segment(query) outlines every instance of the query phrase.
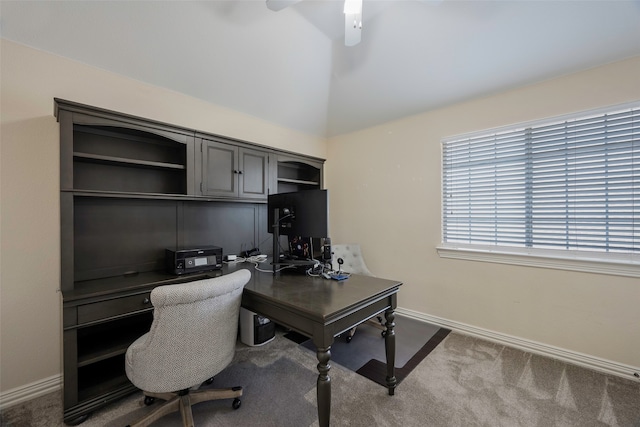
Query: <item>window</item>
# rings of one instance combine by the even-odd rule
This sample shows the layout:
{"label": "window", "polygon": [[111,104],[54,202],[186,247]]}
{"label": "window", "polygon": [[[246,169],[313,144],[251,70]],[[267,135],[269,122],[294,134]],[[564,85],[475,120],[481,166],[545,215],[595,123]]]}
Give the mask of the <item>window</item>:
{"label": "window", "polygon": [[[640,102],[603,110],[451,138],[442,141],[443,193],[442,244],[439,250],[441,256],[459,257],[639,276],[640,270]],[[487,258],[489,252],[498,255]]]}

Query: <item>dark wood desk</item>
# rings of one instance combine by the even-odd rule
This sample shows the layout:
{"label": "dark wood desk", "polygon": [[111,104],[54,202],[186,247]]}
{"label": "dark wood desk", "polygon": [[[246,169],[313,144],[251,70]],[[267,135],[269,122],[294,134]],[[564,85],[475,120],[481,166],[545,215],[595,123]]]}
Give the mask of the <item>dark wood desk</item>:
{"label": "dark wood desk", "polygon": [[[337,281],[284,272],[275,274],[259,272],[251,268],[253,278],[245,287],[242,300],[242,306],[266,317],[277,323],[310,337],[317,348],[318,367],[317,398],[319,426],[324,427],[330,425],[331,388],[329,372],[330,368],[330,349],[336,336],[380,313],[385,312],[387,332],[385,336],[385,346],[387,362],[387,375],[386,379],[389,395],[394,395],[396,385],[395,370],[395,352],[394,311],[397,305],[397,295],[401,282],[360,275],[353,275],[346,281]],[[246,263],[224,268],[229,271],[247,267]]]}

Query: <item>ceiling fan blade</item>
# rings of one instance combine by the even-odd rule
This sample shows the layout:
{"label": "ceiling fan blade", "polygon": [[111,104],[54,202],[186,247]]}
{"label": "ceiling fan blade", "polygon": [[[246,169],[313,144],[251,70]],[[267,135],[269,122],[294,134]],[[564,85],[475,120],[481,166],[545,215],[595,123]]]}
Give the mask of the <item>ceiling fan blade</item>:
{"label": "ceiling fan blade", "polygon": [[302,0],[266,0],[266,4],[267,8],[273,11],[279,11],[287,7],[297,3],[301,1]]}
{"label": "ceiling fan blade", "polygon": [[430,5],[437,6],[445,0],[416,0],[419,2],[426,3]]}

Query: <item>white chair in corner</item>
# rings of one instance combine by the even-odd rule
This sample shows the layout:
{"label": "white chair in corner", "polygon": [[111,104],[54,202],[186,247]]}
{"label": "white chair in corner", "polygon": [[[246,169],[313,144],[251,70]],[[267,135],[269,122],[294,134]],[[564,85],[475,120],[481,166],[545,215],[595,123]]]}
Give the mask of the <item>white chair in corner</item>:
{"label": "white chair in corner", "polygon": [[[358,274],[375,277],[366,264],[359,244],[334,244],[332,247],[332,264],[334,269],[339,268],[347,273]],[[383,319],[380,315],[377,318],[377,322],[372,319],[368,320],[367,323],[377,328],[382,330],[382,336],[384,336],[386,329]],[[346,342],[351,342],[357,328],[352,328],[348,333],[346,337]],[[342,261],[340,264],[338,260]]]}
{"label": "white chair in corner", "polygon": [[226,275],[186,283],[156,287],[151,293],[151,301],[154,307],[153,320],[150,331],[131,344],[126,352],[125,367],[127,376],[134,385],[143,390],[146,405],[151,405],[156,398],[166,400],[163,404],[131,426],[136,427],[147,426],[167,414],[180,410],[184,426],[194,426],[191,406],[200,402],[219,399],[233,399],[233,409],[240,408],[241,388],[191,390],[205,383],[209,383],[213,377],[228,366],[234,357],[238,331],[238,323],[241,299],[244,286],[250,280],[251,274],[248,270],[240,270]]}

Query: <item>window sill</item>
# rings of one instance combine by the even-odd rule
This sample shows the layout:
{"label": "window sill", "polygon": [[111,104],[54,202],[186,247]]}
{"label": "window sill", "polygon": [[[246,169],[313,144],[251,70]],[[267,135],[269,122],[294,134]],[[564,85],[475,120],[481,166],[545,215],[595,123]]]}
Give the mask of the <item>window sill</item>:
{"label": "window sill", "polygon": [[612,260],[591,258],[584,254],[573,254],[566,256],[559,256],[551,251],[540,250],[523,252],[516,250],[511,251],[504,248],[474,248],[455,246],[447,246],[441,245],[436,248],[438,253],[441,258],[486,262],[535,267],[565,270],[631,277],[640,277],[640,262],[630,260],[628,261],[618,259]]}

